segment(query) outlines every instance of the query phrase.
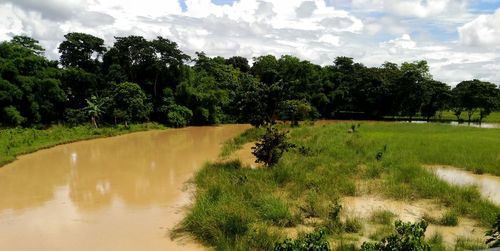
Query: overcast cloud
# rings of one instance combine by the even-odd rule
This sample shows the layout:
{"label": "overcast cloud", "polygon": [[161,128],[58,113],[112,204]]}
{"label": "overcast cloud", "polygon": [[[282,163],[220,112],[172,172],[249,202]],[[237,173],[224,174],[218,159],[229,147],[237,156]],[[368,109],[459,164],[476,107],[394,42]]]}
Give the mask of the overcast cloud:
{"label": "overcast cloud", "polygon": [[238,55],[250,58],[266,54],[290,54],[322,65],[329,64],[338,56],[349,56],[369,66],[378,66],[387,60],[398,63],[416,60],[428,60],[434,77],[451,85],[466,79],[478,78],[500,84],[500,0],[315,0],[246,0],[224,1],[224,5],[216,0],[64,0],[0,0],[0,40],[6,40],[17,34],[29,35],[39,40],[47,50],[47,56],[54,59],[58,58],[57,47],[67,32],[85,32],[105,39],[109,47],[114,41],[114,36],[140,35],[150,38],[162,36],[177,42],[183,51],[193,56],[195,51],[204,51],[210,56],[228,56]]}

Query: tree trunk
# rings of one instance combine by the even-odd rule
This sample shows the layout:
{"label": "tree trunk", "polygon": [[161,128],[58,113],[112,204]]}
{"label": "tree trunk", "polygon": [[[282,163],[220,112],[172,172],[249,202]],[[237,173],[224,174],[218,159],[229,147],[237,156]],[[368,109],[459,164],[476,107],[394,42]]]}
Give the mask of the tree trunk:
{"label": "tree trunk", "polygon": [[91,120],[94,127],[97,128],[98,128],[98,126],[96,120],[94,116],[91,116]]}

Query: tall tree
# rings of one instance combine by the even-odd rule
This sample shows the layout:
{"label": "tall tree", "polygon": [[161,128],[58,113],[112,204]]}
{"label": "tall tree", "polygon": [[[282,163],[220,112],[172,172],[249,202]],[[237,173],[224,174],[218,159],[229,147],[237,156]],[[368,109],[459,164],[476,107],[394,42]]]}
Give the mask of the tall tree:
{"label": "tall tree", "polygon": [[89,72],[96,73],[103,55],[106,51],[103,39],[94,36],[89,34],[72,32],[67,34],[64,36],[66,40],[59,45],[60,61],[64,67],[77,67]]}

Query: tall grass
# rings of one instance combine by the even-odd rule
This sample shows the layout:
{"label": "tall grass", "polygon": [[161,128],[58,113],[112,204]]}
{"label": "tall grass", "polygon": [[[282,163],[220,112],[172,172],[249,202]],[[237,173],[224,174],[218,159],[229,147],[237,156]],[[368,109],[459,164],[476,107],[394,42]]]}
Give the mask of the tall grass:
{"label": "tall grass", "polygon": [[133,132],[154,129],[160,129],[165,127],[151,122],[146,124],[137,124],[126,127],[121,125],[112,127],[95,128],[90,126],[81,125],[83,126],[69,127],[56,125],[44,130],[28,128],[18,128],[0,129],[0,167],[16,159],[16,156],[36,151],[37,150],[50,147],[56,145],[81,140],[112,136]]}

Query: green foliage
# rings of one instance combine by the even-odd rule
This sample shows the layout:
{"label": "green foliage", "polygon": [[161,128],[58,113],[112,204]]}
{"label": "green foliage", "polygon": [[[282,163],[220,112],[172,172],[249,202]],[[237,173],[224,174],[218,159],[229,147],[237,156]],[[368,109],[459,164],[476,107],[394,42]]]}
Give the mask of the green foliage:
{"label": "green foliage", "polygon": [[134,83],[126,82],[114,86],[111,99],[113,112],[114,117],[119,121],[130,122],[139,122],[146,121],[149,117],[149,113],[151,112],[151,108],[147,101],[146,95],[142,90],[139,85]]}
{"label": "green foliage", "polygon": [[404,223],[399,220],[395,222],[396,234],[391,235],[385,238],[380,242],[374,243],[370,243],[364,242],[361,248],[366,251],[373,250],[378,250],[382,251],[387,250],[406,250],[419,251],[430,250],[430,246],[425,242],[424,237],[425,231],[427,227],[427,223],[423,221],[415,223]]}
{"label": "green foliage", "polygon": [[172,126],[177,128],[186,126],[190,124],[190,121],[193,115],[193,113],[189,108],[179,105],[172,105],[167,108],[168,113],[167,114],[167,121],[168,125]]}
{"label": "green foliage", "polygon": [[6,121],[6,124],[8,125],[15,126],[19,126],[23,124],[26,120],[15,107],[11,106],[8,106],[4,108],[3,113],[4,121]]}
{"label": "green foliage", "polygon": [[464,81],[458,84],[452,91],[455,105],[466,111],[468,116],[468,121],[470,122],[472,117],[475,112],[479,111],[479,122],[480,122],[493,111],[499,107],[499,103],[500,91],[494,83],[484,82],[476,79],[471,81]]}
{"label": "green foliage", "polygon": [[252,149],[252,153],[257,159],[256,161],[259,163],[263,163],[268,166],[273,166],[277,164],[283,153],[288,151],[291,148],[295,147],[295,145],[287,142],[287,132],[281,132],[276,128],[272,127],[268,127],[266,132],[260,140],[256,144]]}
{"label": "green foliage", "polygon": [[498,214],[496,218],[496,221],[492,224],[491,229],[486,232],[486,235],[488,239],[486,240],[486,244],[489,245],[490,248],[496,248],[500,247],[500,214]]}
{"label": "green foliage", "polygon": [[294,240],[287,239],[280,243],[277,243],[274,248],[275,251],[326,251],[330,250],[330,246],[328,242],[325,238],[325,233],[322,229],[314,232],[307,234]]}

